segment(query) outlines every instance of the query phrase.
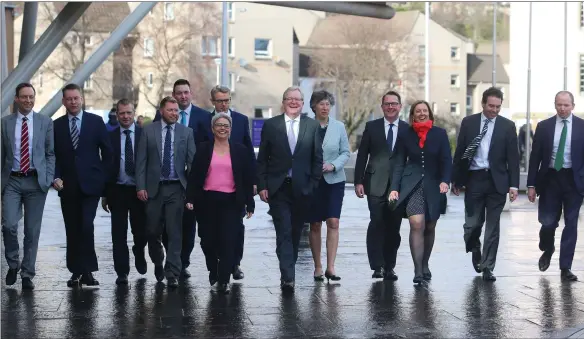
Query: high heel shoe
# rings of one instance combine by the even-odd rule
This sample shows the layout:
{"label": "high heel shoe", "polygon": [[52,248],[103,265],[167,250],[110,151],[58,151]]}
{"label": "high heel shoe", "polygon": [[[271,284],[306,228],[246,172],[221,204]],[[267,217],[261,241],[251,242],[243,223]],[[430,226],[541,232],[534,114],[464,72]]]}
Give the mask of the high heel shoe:
{"label": "high heel shoe", "polygon": [[416,284],[421,285],[423,282],[423,277],[421,276],[415,276],[413,280],[413,283]]}
{"label": "high heel shoe", "polygon": [[423,279],[428,281],[432,279],[432,275],[430,271],[428,269],[428,271],[423,273]]}
{"label": "high heel shoe", "polygon": [[322,275],[317,275],[319,276],[314,276],[314,281],[316,281],[320,282],[324,281],[324,276]]}
{"label": "high heel shoe", "polygon": [[331,281],[329,280],[337,281],[341,280],[341,277],[338,276],[330,273],[329,272],[325,272],[325,277],[327,278],[327,282]]}

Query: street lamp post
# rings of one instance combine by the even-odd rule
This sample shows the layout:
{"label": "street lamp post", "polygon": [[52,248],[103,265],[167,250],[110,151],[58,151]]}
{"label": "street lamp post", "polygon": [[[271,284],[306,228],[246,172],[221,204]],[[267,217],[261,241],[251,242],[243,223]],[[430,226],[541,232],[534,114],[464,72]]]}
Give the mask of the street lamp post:
{"label": "street lamp post", "polygon": [[223,86],[229,86],[227,65],[228,51],[228,45],[229,41],[228,34],[228,23],[229,19],[228,8],[229,7],[228,2],[222,1],[222,23],[221,46],[221,71],[220,84]]}

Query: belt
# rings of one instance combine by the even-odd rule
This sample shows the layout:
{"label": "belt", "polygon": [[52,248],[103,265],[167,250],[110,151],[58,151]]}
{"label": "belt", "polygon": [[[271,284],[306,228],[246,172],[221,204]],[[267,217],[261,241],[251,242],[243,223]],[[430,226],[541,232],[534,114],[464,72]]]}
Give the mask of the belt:
{"label": "belt", "polygon": [[162,185],[168,185],[180,183],[180,181],[178,180],[161,180],[160,183]]}
{"label": "belt", "polygon": [[469,171],[479,173],[482,172],[490,172],[490,169],[488,168],[484,168],[486,169],[481,169],[471,170]]}
{"label": "belt", "polygon": [[12,176],[19,177],[37,177],[38,175],[37,171],[35,169],[25,172],[15,171],[11,171],[10,175]]}

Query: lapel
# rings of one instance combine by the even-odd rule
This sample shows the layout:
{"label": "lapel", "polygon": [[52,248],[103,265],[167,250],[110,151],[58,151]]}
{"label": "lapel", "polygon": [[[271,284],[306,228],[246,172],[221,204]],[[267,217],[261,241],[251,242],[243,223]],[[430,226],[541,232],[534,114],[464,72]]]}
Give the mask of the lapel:
{"label": "lapel", "polygon": [[299,130],[298,137],[295,148],[294,153],[295,154],[297,153],[300,145],[304,137],[306,131],[306,127],[307,121],[306,122],[307,117],[303,115],[300,115],[299,124]]}
{"label": "lapel", "polygon": [[[292,156],[292,153],[290,149],[287,137],[287,129],[285,117],[285,113],[283,113],[279,116],[278,121],[277,128],[279,131],[279,136],[280,134],[283,139],[283,143],[287,146],[285,147],[288,151],[288,155]],[[298,146],[298,141],[297,144]]]}
{"label": "lapel", "polygon": [[[495,144],[494,143],[496,138],[500,135],[502,127],[501,125],[502,121],[501,117],[499,115],[495,121],[493,132],[490,142],[489,147],[489,159],[490,161],[491,150]],[[479,134],[482,127],[482,112],[481,114],[481,124],[479,127]]]}
{"label": "lapel", "polygon": [[572,119],[571,146],[571,154],[579,154],[575,148],[580,143],[578,142],[577,142],[580,138],[579,134],[582,130],[581,121],[579,118],[572,114]]}
{"label": "lapel", "polygon": [[112,146],[114,150],[117,161],[119,161],[119,159],[121,155],[121,127],[117,127],[117,128],[113,130],[113,139],[114,143]]}
{"label": "lapel", "polygon": [[14,155],[15,149],[14,150],[15,145],[15,130],[17,118],[17,114],[13,113],[10,117],[7,125],[8,131],[7,129],[8,136],[10,143],[12,152]]}
{"label": "lapel", "polygon": [[[383,142],[385,143],[387,142],[387,138],[385,132],[385,118],[382,118],[378,120],[379,122],[377,125],[377,129],[376,127],[377,132],[376,132]],[[386,146],[385,146],[386,148],[388,147]]]}
{"label": "lapel", "polygon": [[177,151],[177,146],[179,143],[182,133],[181,134],[182,129],[177,126],[181,124],[175,124],[174,129],[174,138],[172,147],[173,149],[173,159],[175,166],[175,170],[176,172],[177,156],[178,152]]}
{"label": "lapel", "polygon": [[163,161],[162,156],[162,144],[161,146],[162,140],[162,124],[161,120],[156,122],[152,124],[156,124],[154,131],[155,140],[158,152],[157,151],[159,158],[161,165]]}
{"label": "lapel", "polygon": [[[329,116],[329,120],[327,130],[325,134],[325,136],[322,143],[322,146],[325,147],[332,138],[332,133],[335,133],[331,131],[332,129],[336,128],[333,118],[330,118]],[[319,123],[319,129],[320,127],[320,122],[316,121]]]}
{"label": "lapel", "polygon": [[41,124],[42,122],[37,112],[32,112],[33,128],[33,146],[32,144],[33,149],[38,145],[43,138],[41,136],[41,128],[42,128]]}
{"label": "lapel", "polygon": [[87,123],[87,120],[89,113],[85,111],[83,111],[83,116],[81,120],[81,128],[80,128],[78,145],[77,149],[79,149],[81,145],[83,140],[84,140],[89,128],[90,128],[89,123]]}
{"label": "lapel", "polygon": [[135,131],[134,148],[134,153],[135,155],[135,150],[137,150],[137,146],[139,142],[141,136],[142,130],[143,129],[136,124],[135,125]]}

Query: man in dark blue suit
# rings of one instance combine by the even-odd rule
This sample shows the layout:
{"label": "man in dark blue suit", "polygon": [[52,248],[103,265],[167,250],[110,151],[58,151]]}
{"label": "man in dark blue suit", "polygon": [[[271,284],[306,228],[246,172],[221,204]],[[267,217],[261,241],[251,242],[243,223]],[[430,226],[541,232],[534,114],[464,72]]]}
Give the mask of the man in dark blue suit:
{"label": "man in dark blue suit", "polygon": [[558,114],[538,123],[534,138],[530,159],[527,183],[529,200],[535,203],[536,195],[540,195],[538,210],[538,219],[541,224],[539,248],[543,253],[539,260],[539,268],[542,272],[549,268],[552,255],[555,250],[554,244],[555,232],[562,214],[563,207],[565,227],[562,233],[559,262],[562,281],[578,281],[577,276],[573,274],[571,270],[577,239],[578,218],[584,195],[584,181],[581,175],[584,170],[584,137],[580,134],[584,129],[584,120],[573,115],[574,103],[573,93],[562,91],[555,96],[555,107]]}
{"label": "man in dark blue suit", "polygon": [[[204,125],[211,113],[192,104],[193,97],[189,81],[185,79],[179,79],[174,83],[172,96],[178,101],[179,109],[179,115],[177,123],[190,127],[193,131],[195,144],[208,139]],[[196,232],[196,218],[193,211],[185,208],[183,215],[183,230],[181,260],[183,267],[181,275],[186,278],[191,276],[187,269],[190,264],[190,256],[194,248]],[[163,233],[163,244],[166,249],[168,242],[166,233]],[[161,116],[158,110],[153,121],[155,122],[160,120]]]}
{"label": "man in dark blue suit", "polygon": [[[230,109],[231,96],[231,92],[229,88],[222,86],[215,86],[211,91],[211,100],[215,108],[213,112],[209,115],[203,125],[207,135],[207,140],[213,140],[213,134],[211,128],[211,119],[217,113],[224,113],[228,115],[232,118],[232,128],[230,138],[231,142],[239,143],[246,146],[249,156],[253,173],[255,173],[255,167],[256,161],[255,154],[250,134],[249,121],[248,117],[245,115]],[[243,254],[245,230],[243,219],[245,215],[245,210],[242,210],[241,223],[239,231],[239,236],[238,247],[236,251],[236,266],[233,272],[233,276],[234,280],[239,280],[245,278],[240,266]],[[254,182],[254,196],[257,191],[257,186]]]}
{"label": "man in dark blue suit", "polygon": [[82,110],[83,100],[80,87],[75,84],[68,84],[62,89],[63,97],[62,102],[68,113],[54,121],[54,145],[56,160],[54,186],[61,199],[61,207],[66,230],[67,246],[66,259],[67,267],[72,274],[71,279],[66,283],[70,287],[81,284],[92,286],[99,285],[98,281],[94,278],[92,272],[98,271],[98,266],[94,243],[94,220],[99,199],[103,195],[106,179],[112,165],[112,147],[102,117]]}

